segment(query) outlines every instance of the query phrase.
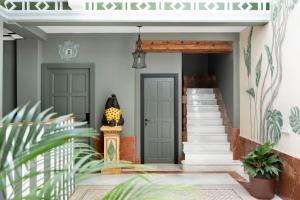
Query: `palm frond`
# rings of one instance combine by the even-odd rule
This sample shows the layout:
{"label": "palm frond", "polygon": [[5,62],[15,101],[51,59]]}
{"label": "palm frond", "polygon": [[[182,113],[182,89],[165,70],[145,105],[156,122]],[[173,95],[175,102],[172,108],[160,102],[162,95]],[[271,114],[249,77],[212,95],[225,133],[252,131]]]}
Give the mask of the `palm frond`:
{"label": "palm frond", "polygon": [[163,179],[163,177],[160,179],[157,177],[149,175],[141,175],[132,178],[125,182],[120,184],[102,198],[102,200],[163,200],[186,199],[184,200],[192,199],[196,199],[197,196],[200,195],[200,190],[198,187],[189,185],[167,184],[160,183],[159,181]]}

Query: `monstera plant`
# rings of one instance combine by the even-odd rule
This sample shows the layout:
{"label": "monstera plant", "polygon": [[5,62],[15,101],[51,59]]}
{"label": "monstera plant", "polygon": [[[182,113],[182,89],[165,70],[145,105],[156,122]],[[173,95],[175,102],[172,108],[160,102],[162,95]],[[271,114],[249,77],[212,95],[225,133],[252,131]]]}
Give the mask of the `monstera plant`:
{"label": "monstera plant", "polygon": [[263,144],[256,147],[256,148],[249,152],[249,154],[243,158],[243,163],[245,171],[250,175],[250,183],[252,195],[258,198],[263,199],[270,199],[274,197],[275,191],[275,180],[278,175],[279,177],[281,162],[278,155],[273,152],[274,144],[269,142]]}

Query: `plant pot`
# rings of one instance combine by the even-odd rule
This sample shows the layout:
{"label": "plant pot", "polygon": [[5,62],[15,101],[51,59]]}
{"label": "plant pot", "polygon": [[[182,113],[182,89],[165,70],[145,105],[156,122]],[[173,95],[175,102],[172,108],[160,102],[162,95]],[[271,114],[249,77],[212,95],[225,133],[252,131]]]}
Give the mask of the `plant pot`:
{"label": "plant pot", "polygon": [[271,179],[269,179],[262,177],[250,177],[250,191],[251,195],[259,199],[271,199],[273,198],[275,194],[276,180],[275,178]]}

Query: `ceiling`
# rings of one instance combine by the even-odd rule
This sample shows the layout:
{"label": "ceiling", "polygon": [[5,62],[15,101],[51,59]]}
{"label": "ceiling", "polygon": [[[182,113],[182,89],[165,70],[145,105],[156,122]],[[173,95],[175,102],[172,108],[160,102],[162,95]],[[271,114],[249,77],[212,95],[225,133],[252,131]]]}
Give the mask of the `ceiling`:
{"label": "ceiling", "polygon": [[20,39],[22,39],[24,38],[14,32],[9,30],[9,29],[4,28],[3,31],[3,39],[4,41],[8,41]]}
{"label": "ceiling", "polygon": [[[247,27],[243,26],[188,26],[146,26],[141,29],[141,33],[213,33],[211,32],[218,33],[239,33]],[[39,28],[48,34],[63,33],[135,33],[139,30],[134,26],[39,26]]]}

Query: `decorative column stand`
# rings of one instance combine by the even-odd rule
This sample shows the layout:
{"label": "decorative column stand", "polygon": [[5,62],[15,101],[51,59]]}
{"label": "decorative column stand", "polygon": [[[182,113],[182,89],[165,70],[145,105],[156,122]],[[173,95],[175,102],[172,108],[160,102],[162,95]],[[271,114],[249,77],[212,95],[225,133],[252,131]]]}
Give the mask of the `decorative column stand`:
{"label": "decorative column stand", "polygon": [[[120,135],[122,131],[122,126],[116,126],[112,127],[108,126],[102,126],[100,129],[100,131],[104,133],[104,162],[107,163],[118,163],[120,159]],[[121,168],[110,168],[102,171],[102,173],[111,174],[120,174],[121,172]]]}

